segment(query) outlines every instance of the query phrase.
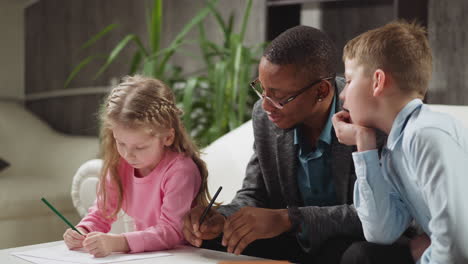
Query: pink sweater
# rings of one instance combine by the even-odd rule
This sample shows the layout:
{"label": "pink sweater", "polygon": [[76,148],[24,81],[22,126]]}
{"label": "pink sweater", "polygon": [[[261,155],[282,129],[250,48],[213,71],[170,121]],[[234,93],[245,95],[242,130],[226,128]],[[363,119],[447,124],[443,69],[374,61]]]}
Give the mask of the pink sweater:
{"label": "pink sweater", "polygon": [[[201,179],[199,171],[193,160],[178,153],[167,151],[165,156],[151,173],[141,179],[134,176],[134,169],[122,158],[119,167],[119,174],[122,180],[125,195],[122,204],[122,209],[134,219],[136,231],[124,233],[129,245],[131,253],[169,249],[183,243],[182,218],[194,205],[193,201],[197,194],[201,184]],[[82,227],[90,231],[109,232],[111,225],[116,219],[108,219],[103,217],[96,204],[88,210],[89,214],[76,226]],[[110,205],[114,208],[117,202],[115,190],[110,189],[108,199]]]}

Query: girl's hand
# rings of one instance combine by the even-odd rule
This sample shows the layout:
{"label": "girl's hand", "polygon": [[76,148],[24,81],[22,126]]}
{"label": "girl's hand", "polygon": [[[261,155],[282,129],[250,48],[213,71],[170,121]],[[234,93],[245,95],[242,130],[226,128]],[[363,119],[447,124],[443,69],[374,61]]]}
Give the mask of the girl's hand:
{"label": "girl's hand", "polygon": [[63,236],[64,240],[65,243],[70,250],[71,250],[84,247],[83,246],[82,244],[84,240],[85,240],[87,231],[82,228],[78,227],[77,229],[84,235],[81,235],[77,232],[70,228],[66,230],[66,231]]}
{"label": "girl's hand", "polygon": [[375,132],[373,129],[357,125],[351,123],[350,114],[345,111],[340,111],[333,116],[332,120],[336,135],[339,142],[346,145],[357,145],[358,150],[359,152],[368,150],[377,149]]}
{"label": "girl's hand", "polygon": [[83,246],[85,250],[96,257],[103,257],[107,256],[113,252],[129,252],[129,247],[126,239],[123,235],[107,234],[99,232],[92,232],[87,235],[85,240],[83,242]]}

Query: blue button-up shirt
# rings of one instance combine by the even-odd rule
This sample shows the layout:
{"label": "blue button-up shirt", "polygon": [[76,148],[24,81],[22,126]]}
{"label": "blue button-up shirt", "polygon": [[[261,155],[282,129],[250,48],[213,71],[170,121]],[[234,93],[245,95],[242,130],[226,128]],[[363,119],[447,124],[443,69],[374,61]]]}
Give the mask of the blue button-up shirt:
{"label": "blue button-up shirt", "polygon": [[328,119],[322,131],[314,150],[307,137],[304,133],[301,126],[294,128],[294,144],[298,145],[298,158],[299,164],[297,173],[299,190],[305,206],[328,206],[336,204],[336,196],[334,186],[332,180],[330,166],[330,149],[332,137],[332,118],[335,113],[336,95],[333,100]]}
{"label": "blue button-up shirt", "polygon": [[431,246],[423,253],[419,263],[452,263],[452,242],[448,234],[447,195],[448,190],[446,185],[447,177],[459,177],[468,176],[465,171],[468,167],[468,131],[447,114],[433,112],[417,98],[408,103],[399,113],[394,121],[380,161],[376,150],[352,153],[356,169],[357,179],[354,191],[354,200],[357,211],[362,223],[365,236],[368,241],[387,244],[394,242],[404,232],[413,218],[431,238]]}
{"label": "blue button-up shirt", "polygon": [[[333,100],[328,119],[321,133],[315,149],[313,149],[307,137],[299,125],[294,130],[294,144],[298,145],[298,158],[299,164],[297,174],[299,190],[305,206],[327,206],[336,205],[336,193],[331,175],[330,164],[331,157],[330,156],[332,136],[332,118],[335,113],[336,99],[336,94]],[[308,245],[307,232],[308,227],[302,223],[301,232],[297,235],[305,247]]]}

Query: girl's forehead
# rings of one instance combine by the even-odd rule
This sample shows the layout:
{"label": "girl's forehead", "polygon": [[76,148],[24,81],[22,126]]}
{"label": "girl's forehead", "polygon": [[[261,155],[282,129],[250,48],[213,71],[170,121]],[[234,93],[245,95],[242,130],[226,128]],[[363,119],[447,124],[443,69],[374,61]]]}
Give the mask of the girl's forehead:
{"label": "girl's forehead", "polygon": [[115,138],[119,140],[138,141],[147,141],[156,136],[164,135],[167,131],[163,128],[154,127],[141,125],[139,126],[128,126],[117,124],[112,124],[111,129],[113,132]]}
{"label": "girl's forehead", "polygon": [[115,137],[118,139],[122,138],[129,139],[147,139],[151,137],[152,137],[152,132],[151,134],[152,129],[147,127],[141,126],[133,127],[118,125],[113,125],[111,128]]}

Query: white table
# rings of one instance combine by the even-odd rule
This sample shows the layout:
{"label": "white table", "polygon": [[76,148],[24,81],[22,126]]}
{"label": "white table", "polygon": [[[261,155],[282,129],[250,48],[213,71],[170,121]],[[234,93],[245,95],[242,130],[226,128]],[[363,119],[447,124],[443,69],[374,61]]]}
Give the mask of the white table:
{"label": "white table", "polygon": [[[257,260],[261,260],[262,259],[246,256],[238,256],[233,254],[211,250],[185,246],[181,246],[175,249],[166,251],[164,251],[172,254],[171,256],[167,256],[122,262],[118,262],[118,264],[141,264],[146,263],[157,264],[162,263],[166,264],[169,263],[173,264],[210,263],[217,263],[221,261]],[[54,242],[40,244],[0,250],[0,264],[31,264],[30,262],[9,254],[12,252],[17,252],[40,248],[42,248],[59,245],[63,241],[58,241]]]}

